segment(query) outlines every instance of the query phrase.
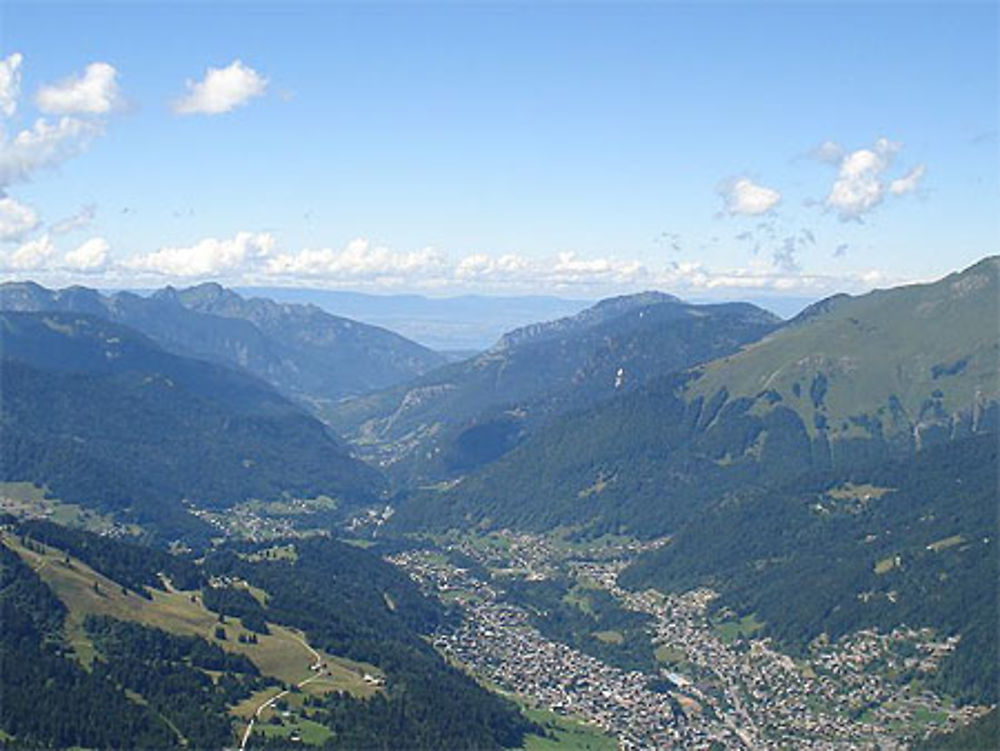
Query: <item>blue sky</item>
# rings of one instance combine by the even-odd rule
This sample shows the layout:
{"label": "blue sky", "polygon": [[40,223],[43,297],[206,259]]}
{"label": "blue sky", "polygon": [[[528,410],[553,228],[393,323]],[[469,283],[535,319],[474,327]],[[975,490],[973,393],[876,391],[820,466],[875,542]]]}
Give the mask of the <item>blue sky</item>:
{"label": "blue sky", "polygon": [[813,3],[503,4],[58,4],[4,2],[0,7],[0,190],[0,266],[3,277],[102,286],[185,284],[211,278],[234,284],[300,285],[372,291],[553,293],[592,296],[654,287],[698,298],[777,294],[812,296],[937,277],[998,251],[998,5]]}

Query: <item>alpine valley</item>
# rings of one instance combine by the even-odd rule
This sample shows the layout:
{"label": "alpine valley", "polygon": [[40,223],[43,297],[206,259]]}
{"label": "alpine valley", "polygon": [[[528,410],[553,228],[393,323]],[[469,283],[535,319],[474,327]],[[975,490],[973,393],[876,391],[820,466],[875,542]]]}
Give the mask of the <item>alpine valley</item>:
{"label": "alpine valley", "polygon": [[4,748],[375,749],[996,748],[1000,393],[1000,257],[990,257],[937,281],[824,299],[788,321],[750,303],[693,304],[657,291],[607,299],[572,315],[511,330],[486,350],[460,358],[317,306],[245,296],[213,283],[141,294],[74,287],[54,291],[27,280],[0,285],[0,741]]}

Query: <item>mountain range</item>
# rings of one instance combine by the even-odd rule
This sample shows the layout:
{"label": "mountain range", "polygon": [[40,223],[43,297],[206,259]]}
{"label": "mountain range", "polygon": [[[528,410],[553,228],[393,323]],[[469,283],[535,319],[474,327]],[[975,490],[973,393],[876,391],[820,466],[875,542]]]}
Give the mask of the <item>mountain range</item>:
{"label": "mountain range", "polygon": [[554,421],[503,457],[443,492],[427,492],[405,506],[396,522],[452,525],[461,519],[542,529],[562,524],[585,524],[597,529],[651,535],[668,532],[705,502],[747,484],[786,481],[810,471],[874,465],[941,442],[997,431],[1000,361],[997,332],[1000,258],[992,257],[937,282],[873,292],[859,297],[838,296],[812,306],[795,319],[729,355],[656,379],[634,390]]}
{"label": "mountain range", "polygon": [[[4,691],[18,700],[0,705],[0,730],[18,742],[54,745],[225,747],[256,716],[316,734],[313,741],[344,749],[377,746],[504,748],[555,740],[527,713],[453,667],[430,645],[501,668],[484,644],[542,645],[544,659],[576,649],[599,667],[581,682],[560,683],[561,657],[537,674],[545,696],[584,697],[601,687],[598,712],[616,688],[611,664],[629,671],[630,686],[661,697],[665,725],[695,734],[739,716],[739,686],[713,659],[707,672],[692,661],[696,652],[752,662],[769,650],[796,676],[817,665],[818,650],[860,634],[896,634],[905,643],[899,661],[864,668],[904,700],[945,709],[950,723],[964,705],[995,706],[1000,394],[1000,258],[994,256],[935,282],[828,298],[787,321],[749,303],[695,305],[658,291],[612,298],[564,317],[512,329],[487,350],[455,362],[395,334],[302,305],[242,296],[213,283],[140,295],[11,283],[0,286],[0,492],[5,509],[25,513],[18,492],[45,499],[49,515],[68,504],[112,518],[131,542],[0,513],[0,667]],[[930,715],[899,729],[885,722],[902,709],[888,694],[851,702],[846,716],[803,705],[796,711],[843,728],[878,714],[885,738],[909,740],[941,724]],[[653,643],[648,628],[666,601],[698,605],[683,612],[690,643]],[[260,698],[334,676],[345,682],[289,694],[287,711]],[[691,706],[718,696],[721,719]],[[972,737],[995,726],[995,712],[967,729]],[[766,677],[753,674],[769,714]],[[276,743],[299,744],[288,726]],[[46,702],[36,717],[29,709],[36,695]],[[112,722],[89,720],[103,709]]]}
{"label": "mountain range", "polygon": [[405,381],[446,363],[445,357],[390,331],[328,314],[316,306],[279,303],[263,298],[245,298],[212,282],[180,290],[168,286],[146,297],[127,292],[105,295],[82,286],[53,291],[29,282],[0,284],[0,309],[12,311],[84,313],[105,318],[137,330],[171,352],[224,363],[247,371],[272,384],[289,397],[310,401],[327,402]]}

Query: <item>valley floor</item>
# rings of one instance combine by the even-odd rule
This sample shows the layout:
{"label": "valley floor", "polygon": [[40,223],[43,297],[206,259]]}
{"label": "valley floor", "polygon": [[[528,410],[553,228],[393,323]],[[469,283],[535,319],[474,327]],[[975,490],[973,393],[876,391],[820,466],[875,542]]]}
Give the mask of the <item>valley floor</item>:
{"label": "valley floor", "polygon": [[[490,537],[440,540],[431,548],[404,552],[389,558],[426,589],[463,608],[462,626],[436,635],[435,646],[484,680],[527,699],[534,706],[586,720],[616,738],[621,749],[706,747],[714,741],[727,748],[903,748],[932,731],[962,726],[988,710],[980,707],[959,707],[923,687],[919,676],[928,676],[955,645],[954,640],[938,640],[930,629],[897,628],[889,634],[864,629],[834,643],[814,643],[805,657],[794,659],[778,650],[770,640],[753,636],[760,625],[749,619],[720,621],[707,610],[717,594],[704,588],[677,595],[627,591],[617,584],[617,575],[643,547],[635,543],[601,544],[590,549],[550,537],[502,533]],[[622,609],[649,616],[646,634],[662,663],[649,670],[624,669],[542,633],[531,617],[547,614],[509,596],[503,583],[516,580],[541,581],[557,576],[610,594]],[[455,552],[477,563],[474,571],[448,559]],[[617,642],[625,637],[615,632],[597,632],[594,639]],[[905,671],[918,677],[905,683],[894,680]]]}

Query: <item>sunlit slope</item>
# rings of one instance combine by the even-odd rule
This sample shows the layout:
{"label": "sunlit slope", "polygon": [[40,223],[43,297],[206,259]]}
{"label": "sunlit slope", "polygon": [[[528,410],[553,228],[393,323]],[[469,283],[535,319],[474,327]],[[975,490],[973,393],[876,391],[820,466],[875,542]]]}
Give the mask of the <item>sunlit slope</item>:
{"label": "sunlit slope", "polygon": [[705,505],[749,485],[783,484],[811,472],[843,472],[910,455],[930,446],[998,429],[998,259],[988,258],[967,270],[931,284],[909,286],[853,298],[842,296],[820,303],[783,328],[740,351],[553,422],[495,464],[473,474],[445,492],[424,493],[401,508],[393,523],[412,527],[488,525],[542,529],[565,524],[646,535],[668,533],[697,513]]}
{"label": "sunlit slope", "polygon": [[[102,615],[155,627],[180,636],[198,636],[212,641],[228,652],[246,655],[264,674],[285,682],[297,683],[316,674],[309,669],[317,660],[316,653],[298,631],[272,623],[268,623],[268,634],[254,635],[257,641],[251,644],[239,641],[236,635],[249,633],[233,617],[221,625],[218,614],[204,607],[199,590],[189,591],[147,589],[148,599],[124,588],[122,584],[106,577],[79,560],[55,548],[36,543],[29,549],[8,536],[3,542],[29,564],[67,607],[66,636],[78,659],[88,663],[93,657],[93,647],[82,625],[87,615]],[[372,685],[363,680],[364,673],[380,674],[376,667],[325,654],[320,655],[329,670],[312,690],[345,690],[360,696],[368,696],[374,692]],[[227,633],[227,639],[219,640],[215,635],[220,624]]]}
{"label": "sunlit slope", "polygon": [[826,434],[832,442],[842,438],[873,437],[896,438],[919,445],[931,430],[952,436],[969,432],[982,420],[982,409],[1000,392],[1000,323],[998,279],[1000,259],[993,257],[935,283],[882,290],[859,297],[838,296],[813,306],[789,325],[736,353],[706,365],[687,391],[688,397],[710,400],[721,392],[731,400],[746,397],[754,400],[754,410],[765,411],[779,404],[797,411],[812,436]]}

